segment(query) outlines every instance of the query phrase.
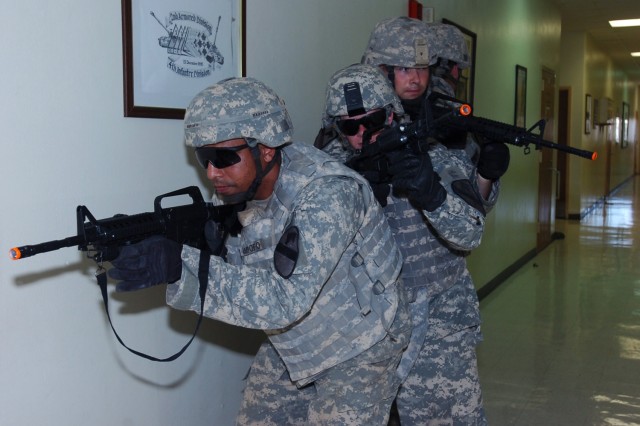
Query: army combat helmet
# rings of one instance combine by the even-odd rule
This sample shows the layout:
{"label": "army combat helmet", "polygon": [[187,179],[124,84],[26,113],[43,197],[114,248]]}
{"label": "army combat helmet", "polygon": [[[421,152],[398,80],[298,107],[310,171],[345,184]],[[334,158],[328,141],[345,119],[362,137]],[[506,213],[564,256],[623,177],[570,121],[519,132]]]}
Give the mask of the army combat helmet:
{"label": "army combat helmet", "polygon": [[237,203],[253,199],[264,177],[280,159],[279,149],[272,161],[262,168],[258,143],[275,149],[292,142],[293,126],[283,100],[270,88],[263,83],[253,78],[230,78],[221,81],[203,90],[193,98],[186,110],[184,122],[184,141],[187,146],[194,147],[197,159],[204,168],[208,168],[210,163],[217,168],[227,167],[241,161],[236,152],[223,154],[220,149],[216,150],[215,144],[232,139],[244,139],[252,154],[256,169],[256,176],[247,191],[224,199],[228,203]]}
{"label": "army combat helmet", "polygon": [[404,112],[400,101],[389,82],[377,67],[364,64],[353,64],[334,73],[327,85],[325,97],[325,108],[322,121],[325,126],[334,124],[341,117],[346,116],[351,117],[363,114],[376,109],[387,109],[394,112],[398,116],[402,116]]}
{"label": "army combat helmet", "polygon": [[246,77],[225,79],[203,90],[194,97],[186,110],[184,121],[184,141],[186,145],[196,148],[238,138],[253,139],[247,142],[251,145],[258,143],[271,147],[277,147],[292,142],[293,126],[283,100],[270,88],[256,79]]}
{"label": "army combat helmet", "polygon": [[430,39],[433,52],[436,57],[437,61],[433,68],[435,76],[445,76],[449,74],[454,65],[458,65],[458,68],[462,70],[470,67],[470,56],[467,44],[460,29],[453,25],[441,23],[428,25],[427,27],[430,34]]}
{"label": "army combat helmet", "polygon": [[377,66],[384,65],[394,67],[425,68],[436,63],[436,56],[430,51],[429,40],[429,34],[426,24],[419,20],[407,17],[395,17],[385,19],[377,23],[371,34],[361,62]]}

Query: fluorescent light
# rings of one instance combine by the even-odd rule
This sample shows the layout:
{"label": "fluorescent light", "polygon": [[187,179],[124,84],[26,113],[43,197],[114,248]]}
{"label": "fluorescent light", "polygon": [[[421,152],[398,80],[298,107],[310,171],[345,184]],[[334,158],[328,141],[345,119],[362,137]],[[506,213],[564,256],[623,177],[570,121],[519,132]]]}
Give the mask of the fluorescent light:
{"label": "fluorescent light", "polygon": [[635,19],[615,20],[609,21],[609,24],[613,27],[625,27],[636,26],[640,26],[640,17],[639,19]]}
{"label": "fluorescent light", "polygon": [[640,57],[640,52],[633,52],[632,51],[631,56],[636,57]]}

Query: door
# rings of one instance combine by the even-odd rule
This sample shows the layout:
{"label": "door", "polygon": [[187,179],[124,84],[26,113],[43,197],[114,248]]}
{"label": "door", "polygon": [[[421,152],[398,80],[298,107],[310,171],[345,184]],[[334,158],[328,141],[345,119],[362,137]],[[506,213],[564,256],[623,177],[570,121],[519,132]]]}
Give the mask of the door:
{"label": "door", "polygon": [[[553,166],[553,156],[552,149],[548,148],[542,148],[540,156],[539,171],[538,200],[538,217],[537,250],[539,252],[551,243],[552,211],[555,206],[553,195],[554,191],[553,184],[556,170]],[[545,130],[543,136],[545,140],[553,141],[554,129],[554,125],[555,79],[555,72],[549,69],[542,67],[541,115],[541,118],[546,120]]]}
{"label": "door", "polygon": [[[557,151],[557,158],[556,189],[556,213],[555,217],[559,219],[567,219],[568,214],[567,209],[568,192],[569,188],[567,184],[568,170],[568,160],[566,152]],[[558,133],[558,145],[568,146],[570,138],[570,110],[571,88],[560,88],[559,92]]]}

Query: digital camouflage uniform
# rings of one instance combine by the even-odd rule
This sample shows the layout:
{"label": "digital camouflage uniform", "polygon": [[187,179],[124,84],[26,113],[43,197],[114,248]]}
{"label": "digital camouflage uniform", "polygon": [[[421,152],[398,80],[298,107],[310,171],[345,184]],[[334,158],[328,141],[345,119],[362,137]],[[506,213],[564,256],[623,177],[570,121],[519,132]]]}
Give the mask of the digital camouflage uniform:
{"label": "digital camouflage uniform", "polygon": [[[440,271],[429,277],[443,282],[456,282],[450,289],[430,298],[428,289],[417,294],[417,304],[411,303],[415,330],[422,327],[419,321],[423,313],[427,312],[427,330],[421,353],[403,383],[397,402],[403,425],[422,424],[482,425],[487,423],[484,414],[477,365],[475,347],[481,340],[479,305],[474,285],[464,262],[463,253],[457,253],[448,247],[450,239],[447,235],[456,228],[453,224],[449,229],[441,228],[442,246],[433,241],[434,263]],[[429,25],[431,47],[439,61],[432,69],[429,91],[455,97],[455,93],[444,74],[454,62],[462,70],[471,66],[464,38],[457,27],[445,24]],[[455,156],[472,179],[476,177],[474,162],[479,154],[480,147],[472,134],[467,134],[466,147],[459,149],[448,149],[449,157]],[[499,192],[499,181],[495,181],[488,199],[482,199],[484,212],[488,213],[496,203]],[[448,270],[441,267],[448,264],[458,264],[458,268]],[[425,393],[435,395],[426,399],[428,403],[424,405]],[[408,352],[414,347],[413,335]],[[419,315],[415,315],[417,306],[421,306]],[[405,363],[403,358],[401,373]],[[469,245],[466,250],[475,248]]]}
{"label": "digital camouflage uniform", "polygon": [[[383,208],[404,258],[402,278],[409,295],[413,326],[411,340],[397,373],[403,380],[397,401],[399,411],[403,425],[443,421],[445,425],[452,421],[473,424],[483,416],[475,353],[475,347],[481,339],[478,298],[465,259],[466,254],[479,245],[484,226],[485,216],[481,209],[474,208],[452,190],[451,186],[445,186],[448,192],[445,203],[433,212],[420,211],[413,207],[406,198],[398,198],[392,193],[387,199],[387,205]],[[473,179],[473,167],[464,151],[453,152],[437,144],[429,152],[436,171],[444,175],[453,170],[461,171]],[[326,152],[346,151],[341,142],[336,140],[327,145]]]}
{"label": "digital camouflage uniform", "polygon": [[[255,80],[246,78],[227,80],[206,90],[192,102],[185,117],[185,137],[187,145],[196,147],[239,137],[256,138],[258,143],[280,148],[281,167],[272,195],[266,200],[250,201],[238,217],[242,225],[241,234],[227,238],[227,260],[212,255],[209,264],[209,277],[204,308],[206,316],[243,327],[265,330],[269,338],[260,348],[247,378],[238,424],[284,425],[289,424],[366,425],[386,424],[390,406],[399,384],[395,371],[410,332],[407,308],[398,285],[401,256],[382,213],[366,181],[359,175],[312,147],[290,142],[291,125],[283,103],[270,89]],[[181,280],[167,288],[167,303],[178,309],[199,310],[198,283],[199,250],[185,246],[182,253],[183,265]],[[287,278],[274,260],[281,244],[288,244],[293,230],[298,234],[297,255],[294,271]]]}
{"label": "digital camouflage uniform", "polygon": [[[478,194],[476,167],[465,149],[448,149],[438,143],[433,143],[429,152],[433,166],[448,194],[444,203],[434,211],[417,210],[406,198],[397,197],[392,190],[384,210],[404,259],[402,275],[403,283],[407,289],[413,325],[411,340],[398,369],[398,375],[403,381],[397,399],[397,405],[402,425],[453,424],[486,424],[479,381],[475,348],[481,340],[479,304],[474,284],[467,268],[465,256],[480,244],[485,222],[485,216],[497,200],[499,186],[496,182],[487,201]],[[422,37],[432,41],[429,31],[422,22],[401,16],[381,21],[373,31],[363,58],[365,64],[395,66],[415,67],[424,57]],[[328,145],[325,150],[330,153],[344,144],[337,140]],[[429,65],[435,65],[436,53],[429,51]],[[416,60],[411,59],[413,45]]]}

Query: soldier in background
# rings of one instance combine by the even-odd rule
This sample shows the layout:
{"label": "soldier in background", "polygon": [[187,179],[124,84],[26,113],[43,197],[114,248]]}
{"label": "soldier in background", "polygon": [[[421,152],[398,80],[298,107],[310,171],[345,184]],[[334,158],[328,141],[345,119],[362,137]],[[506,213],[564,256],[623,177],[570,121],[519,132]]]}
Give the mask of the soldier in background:
{"label": "soldier in background", "polygon": [[471,59],[465,39],[460,29],[453,25],[441,23],[434,23],[426,26],[428,33],[429,42],[432,54],[436,57],[436,62],[431,65],[431,76],[428,93],[435,92],[441,93],[451,97],[456,97],[456,91],[462,71],[471,67]]}
{"label": "soldier in background", "polygon": [[365,178],[318,150],[292,141],[293,127],[283,101],[267,86],[252,78],[226,79],[198,93],[186,110],[184,139],[187,146],[195,148],[195,155],[215,190],[214,203],[247,203],[238,216],[242,229],[239,235],[224,238],[215,227],[207,228],[207,241],[214,255],[164,238],[151,238],[122,249],[109,274],[119,281],[118,291],[131,291],[167,282],[167,303],[176,309],[200,311],[199,289],[203,280],[206,287],[204,306],[205,316],[243,327],[264,330],[268,337],[257,353],[247,379],[238,424],[284,425],[289,424],[358,425],[385,425],[399,384],[395,371],[409,338],[410,326],[407,309],[398,285],[402,259],[383,214]]}
{"label": "soldier in background", "polygon": [[[442,94],[451,98],[455,98],[461,75],[461,71],[471,66],[467,43],[460,29],[453,25],[441,23],[427,25],[431,50],[436,58],[436,63],[430,66],[431,76],[427,96],[436,93]],[[469,133],[458,136],[454,135],[446,140],[447,146],[451,149],[464,149],[473,162],[477,164],[479,187],[483,196],[487,197],[492,186],[497,191],[499,187],[499,180],[506,171],[510,161],[510,154],[508,146],[501,142],[492,141]]]}

